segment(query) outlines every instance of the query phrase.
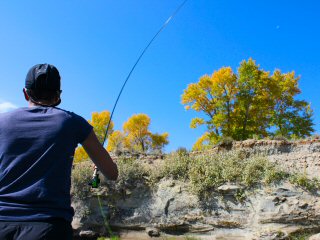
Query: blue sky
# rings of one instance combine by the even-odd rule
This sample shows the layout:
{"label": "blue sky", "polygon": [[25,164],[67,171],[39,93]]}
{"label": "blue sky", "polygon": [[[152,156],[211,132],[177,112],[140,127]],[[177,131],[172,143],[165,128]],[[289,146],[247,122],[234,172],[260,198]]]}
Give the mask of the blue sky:
{"label": "blue sky", "polygon": [[[203,74],[209,74],[223,66],[231,66],[235,71],[241,61],[252,56],[262,68],[271,72],[277,68],[285,72],[294,70],[301,77],[300,86],[302,93],[300,97],[311,103],[314,110],[315,130],[319,133],[319,122],[320,106],[319,100],[320,78],[320,19],[318,15],[320,8],[320,1],[285,1],[189,0],[179,13],[153,43],[133,73],[124,91],[114,115],[115,129],[121,129],[124,122],[132,115],[138,113],[147,113],[151,118],[151,131],[156,132],[170,132],[170,143],[166,150],[170,151],[182,146],[190,149],[197,138],[201,136],[205,129],[189,129],[189,123],[196,113],[184,110],[180,102],[180,96],[189,83],[196,82]],[[46,62],[56,65],[60,71],[63,91],[61,107],[79,114],[88,119],[93,111],[111,110],[123,82],[143,48],[183,0],[107,0],[29,1],[5,0],[0,2],[0,82],[0,110],[26,106],[22,93],[25,76],[29,68],[35,64]]]}

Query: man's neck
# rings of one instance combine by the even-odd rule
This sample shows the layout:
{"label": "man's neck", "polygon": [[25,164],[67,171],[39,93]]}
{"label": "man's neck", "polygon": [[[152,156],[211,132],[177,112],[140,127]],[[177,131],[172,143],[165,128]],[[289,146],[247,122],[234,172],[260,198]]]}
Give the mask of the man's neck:
{"label": "man's neck", "polygon": [[30,101],[28,102],[29,104],[28,103],[29,107],[32,107],[39,106],[34,103]]}
{"label": "man's neck", "polygon": [[39,104],[35,103],[31,101],[29,101],[29,107],[34,107],[49,106],[53,104],[51,103],[39,102]]}

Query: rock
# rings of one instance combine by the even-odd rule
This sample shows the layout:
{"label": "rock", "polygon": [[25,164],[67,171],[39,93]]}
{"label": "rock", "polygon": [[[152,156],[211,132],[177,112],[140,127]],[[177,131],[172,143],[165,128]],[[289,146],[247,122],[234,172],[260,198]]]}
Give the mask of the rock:
{"label": "rock", "polygon": [[320,240],[320,233],[313,235],[310,237],[309,236],[309,240]]}
{"label": "rock", "polygon": [[93,231],[89,230],[84,230],[80,231],[79,235],[81,238],[92,239],[96,239],[99,235],[99,234]]}
{"label": "rock", "polygon": [[147,234],[151,237],[159,237],[160,235],[160,231],[158,229],[154,228],[153,228],[147,227],[149,228],[145,228],[147,229],[145,230]]}
{"label": "rock", "polygon": [[277,196],[280,197],[289,197],[296,196],[298,193],[294,191],[290,191],[289,189],[283,188],[279,188],[272,194]]}
{"label": "rock", "polygon": [[260,240],[283,240],[288,239],[288,237],[285,233],[278,231],[272,231],[268,232],[265,232],[260,234],[259,239]]}
{"label": "rock", "polygon": [[243,188],[237,185],[236,185],[227,184],[223,185],[219,187],[218,186],[218,191],[224,194],[233,194],[240,190],[240,189],[244,189]]}
{"label": "rock", "polygon": [[304,209],[308,208],[309,204],[305,202],[304,203],[300,203],[299,206],[299,208]]}
{"label": "rock", "polygon": [[206,233],[214,230],[214,227],[208,224],[204,224],[198,223],[200,224],[194,224],[191,226],[190,227],[189,232],[192,233]]}

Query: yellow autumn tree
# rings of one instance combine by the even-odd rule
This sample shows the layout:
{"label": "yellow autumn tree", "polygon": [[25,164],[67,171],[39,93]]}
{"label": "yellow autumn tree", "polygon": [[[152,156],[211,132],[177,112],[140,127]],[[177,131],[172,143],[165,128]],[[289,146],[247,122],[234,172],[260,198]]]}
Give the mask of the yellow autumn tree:
{"label": "yellow autumn tree", "polygon": [[298,82],[299,78],[295,76],[295,72],[283,73],[278,69],[271,76],[270,72],[264,70],[251,58],[241,62],[236,74],[232,72],[231,67],[223,67],[215,72],[211,75],[205,75],[200,78],[198,82],[189,84],[182,94],[181,99],[187,110],[194,110],[202,114],[192,119],[190,127],[195,128],[201,125],[206,125],[208,134],[201,137],[193,148],[198,149],[209,139],[209,144],[214,144],[224,137],[231,137],[236,140],[243,140],[251,138],[255,135],[261,138],[269,136],[280,135],[287,137],[301,137],[309,136],[314,131],[312,118],[313,114],[310,104],[303,100],[296,100],[295,98],[301,91],[298,86]]}
{"label": "yellow autumn tree", "polygon": [[[106,134],[107,126],[108,123],[110,118],[110,112],[108,111],[103,111],[99,113],[98,112],[94,112],[93,111],[91,120],[87,121],[94,127],[94,131],[98,138],[101,143],[103,142],[105,134]],[[114,123],[111,120],[107,135],[108,137],[113,131]]]}
{"label": "yellow autumn tree", "polygon": [[[94,112],[93,111],[91,120],[87,121],[93,126],[94,131],[97,136],[98,140],[102,143],[107,129],[107,125],[109,121],[110,117],[110,112],[108,111],[103,111],[99,113],[98,112]],[[74,157],[74,161],[77,162],[83,161],[89,159],[89,157],[82,146],[80,146],[76,149]],[[111,122],[108,131],[108,135],[113,132],[113,127],[114,125],[112,121]]]}
{"label": "yellow autumn tree", "polygon": [[233,123],[234,102],[237,94],[236,76],[230,67],[224,67],[219,70],[214,72],[211,76],[207,75],[202,76],[197,83],[189,84],[182,95],[182,104],[184,104],[186,110],[193,110],[204,113],[204,117],[197,117],[193,119],[190,124],[191,128],[195,128],[201,125],[207,125],[208,129],[212,136],[214,142],[217,142],[222,134],[227,135],[232,135]]}
{"label": "yellow autumn tree", "polygon": [[124,146],[124,141],[125,137],[123,133],[121,131],[117,130],[116,130],[109,136],[108,141],[107,150],[111,152],[119,151],[123,150]]}
{"label": "yellow autumn tree", "polygon": [[168,144],[169,142],[168,138],[170,134],[166,133],[160,134],[156,133],[154,134],[149,131],[149,128],[151,121],[150,117],[146,114],[140,113],[141,114],[136,114],[130,117],[123,125],[123,133],[124,137],[123,142],[124,147],[129,150],[145,152],[149,151],[153,151],[160,152],[163,150],[164,146]]}
{"label": "yellow autumn tree", "polygon": [[207,132],[205,132],[200,138],[199,137],[193,146],[192,149],[194,151],[201,151],[205,149],[205,148],[209,146],[210,140],[210,134]]}
{"label": "yellow autumn tree", "polygon": [[156,134],[151,134],[151,141],[152,149],[157,152],[162,153],[162,151],[165,145],[166,145],[170,142],[168,141],[169,133],[165,132],[167,133],[160,134],[154,133]]}
{"label": "yellow autumn tree", "polygon": [[144,152],[148,150],[148,148],[150,140],[150,136],[149,127],[151,120],[149,116],[141,113],[142,114],[136,114],[129,118],[128,121],[124,123],[123,128],[124,132],[126,136],[126,147],[130,149]]}
{"label": "yellow autumn tree", "polygon": [[76,148],[74,156],[74,163],[78,163],[89,159],[89,156],[88,155],[82,146],[80,146]]}

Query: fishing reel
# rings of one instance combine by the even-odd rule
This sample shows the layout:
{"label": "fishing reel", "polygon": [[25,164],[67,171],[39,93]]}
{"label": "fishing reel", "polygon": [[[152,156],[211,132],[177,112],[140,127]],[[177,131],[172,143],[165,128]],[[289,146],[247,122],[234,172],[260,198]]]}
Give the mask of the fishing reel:
{"label": "fishing reel", "polygon": [[100,184],[101,180],[100,182],[99,171],[97,167],[96,166],[91,180],[89,183],[89,184],[91,187],[92,188],[98,188]]}

